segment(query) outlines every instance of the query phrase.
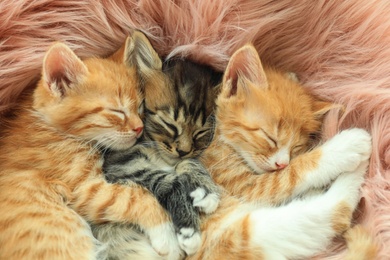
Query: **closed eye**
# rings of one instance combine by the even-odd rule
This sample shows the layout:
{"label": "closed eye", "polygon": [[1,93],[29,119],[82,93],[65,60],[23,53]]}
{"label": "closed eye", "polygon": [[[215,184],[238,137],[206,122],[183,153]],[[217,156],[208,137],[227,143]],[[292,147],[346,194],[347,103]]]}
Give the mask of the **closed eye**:
{"label": "closed eye", "polygon": [[304,146],[305,145],[297,145],[292,148],[292,152],[295,153],[302,149]]}
{"label": "closed eye", "polygon": [[174,132],[174,138],[177,138],[178,136],[178,131],[177,127],[172,124],[167,122],[163,119],[160,116],[161,121],[171,130]]}
{"label": "closed eye", "polygon": [[114,114],[114,115],[118,116],[121,120],[125,120],[126,116],[125,112],[121,110],[115,109],[110,109],[108,110]]}
{"label": "closed eye", "polygon": [[260,128],[259,130],[262,131],[262,132],[266,137],[274,146],[274,147],[278,147],[277,142],[275,139],[270,136],[267,132]]}
{"label": "closed eye", "polygon": [[211,130],[209,129],[202,129],[204,130],[200,130],[196,132],[193,136],[194,140],[200,139],[201,138],[207,134],[209,134],[207,133]]}
{"label": "closed eye", "polygon": [[162,142],[167,149],[171,149],[171,145],[167,142],[164,141]]}

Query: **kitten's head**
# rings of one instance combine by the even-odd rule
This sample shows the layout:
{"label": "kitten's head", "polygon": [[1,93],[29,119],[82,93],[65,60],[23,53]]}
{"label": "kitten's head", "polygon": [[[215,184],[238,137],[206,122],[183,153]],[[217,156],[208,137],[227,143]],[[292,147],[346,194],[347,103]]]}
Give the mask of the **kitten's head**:
{"label": "kitten's head", "polygon": [[162,157],[169,162],[174,163],[183,158],[190,158],[198,156],[208,145],[212,139],[214,126],[213,113],[219,83],[223,75],[214,71],[209,67],[197,64],[190,61],[177,59],[168,61],[163,64],[157,54],[145,37],[136,42],[144,51],[142,58],[138,59],[139,63],[139,74],[142,79],[145,96],[145,139],[148,141],[154,141]]}
{"label": "kitten's head", "polygon": [[257,174],[283,169],[288,165],[291,159],[310,148],[312,144],[312,137],[320,131],[322,118],[327,111],[332,108],[333,104],[317,100],[287,74],[270,69],[264,69],[256,50],[250,45],[246,45],[234,53],[230,60],[224,75],[221,92],[217,100],[217,128],[219,132],[219,137],[233,148]]}
{"label": "kitten's head", "polygon": [[34,108],[37,114],[46,124],[62,133],[84,141],[94,143],[100,147],[115,149],[119,150],[131,147],[141,135],[143,130],[143,124],[140,118],[140,110],[142,102],[142,97],[138,91],[136,70],[132,60],[136,50],[130,37],[123,46],[114,54],[106,59],[100,58],[90,58],[83,61],[79,59],[71,49],[62,43],[56,43],[46,53],[43,63],[42,78],[34,94]]}

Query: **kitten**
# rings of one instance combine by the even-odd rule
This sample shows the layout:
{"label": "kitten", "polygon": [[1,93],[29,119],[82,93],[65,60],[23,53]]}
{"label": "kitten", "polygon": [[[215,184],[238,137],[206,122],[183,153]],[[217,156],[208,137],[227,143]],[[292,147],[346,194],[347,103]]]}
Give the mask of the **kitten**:
{"label": "kitten", "polygon": [[137,72],[133,64],[138,48],[134,43],[138,39],[135,34],[113,55],[107,59],[93,58],[82,61],[64,44],[56,43],[47,52],[43,61],[42,78],[33,92],[26,94],[11,117],[2,120],[0,144],[0,207],[2,211],[0,215],[0,259],[95,259],[101,256],[104,246],[93,237],[91,230],[86,221],[93,223],[104,223],[110,221],[116,223],[135,223],[141,228],[155,251],[172,259],[179,259],[183,253],[179,248],[174,230],[169,217],[153,196],[138,185],[128,186],[107,183],[101,171],[103,161],[98,148],[105,148],[124,150],[130,148],[141,134],[143,126],[139,113],[143,98],[138,90]]}
{"label": "kitten", "polygon": [[[349,243],[362,239],[361,252],[349,252],[352,260],[368,251],[372,245],[369,237],[355,228],[349,229],[353,212],[359,201],[359,190],[364,178],[371,150],[371,139],[369,134],[363,130],[357,129],[345,130],[320,146],[306,151],[311,145],[311,134],[320,130],[322,115],[333,106],[324,102],[316,101],[297,84],[281,73],[271,70],[264,70],[256,51],[252,46],[244,46],[233,55],[225,72],[220,93],[217,100],[215,136],[211,144],[200,156],[216,182],[225,188],[222,192],[219,206],[213,214],[202,215],[201,222],[202,239],[200,249],[186,259],[297,259],[307,258],[324,250],[334,237],[348,231]],[[167,259],[155,254],[141,234],[127,225],[104,233],[101,237],[117,248],[111,252],[125,258],[138,257],[142,259]],[[286,154],[281,133],[286,133],[291,130],[289,146],[296,148]],[[289,114],[297,120],[290,122],[288,114],[284,115],[280,106],[291,104],[290,111],[300,111]],[[300,196],[314,188],[325,189],[326,190],[313,195]],[[274,113],[280,113],[278,119],[282,118],[287,121],[279,125],[284,129],[278,129],[279,121],[274,122],[275,118]],[[286,92],[267,91],[283,84]],[[263,153],[254,158],[252,150],[259,150]],[[160,72],[150,71],[150,79],[153,74],[160,75]],[[281,105],[277,96],[285,96]],[[273,101],[268,110],[263,110],[270,101]],[[300,131],[295,131],[295,124],[301,126]],[[259,121],[264,129],[257,129]],[[277,152],[277,146],[281,146],[281,152]],[[136,240],[124,239],[133,236]],[[255,158],[262,158],[259,164]],[[303,120],[305,124],[299,124]]]}
{"label": "kitten", "polygon": [[[369,151],[368,141],[370,137],[365,131],[358,129],[345,130],[323,145],[316,147],[313,138],[319,135],[324,114],[337,105],[318,100],[306,91],[291,74],[285,74],[271,68],[263,67],[255,50],[248,45],[235,54],[226,70],[223,84],[224,90],[219,97],[217,102],[218,112],[216,118],[218,123],[216,138],[202,156],[202,161],[210,171],[216,182],[232,194],[248,201],[272,205],[284,203],[304,193],[312,188],[324,188],[332,180],[340,174],[339,169],[343,166],[358,164],[360,156],[358,149]],[[345,148],[342,144],[350,145],[351,139],[356,139],[355,148],[347,153],[336,157],[337,152]],[[314,175],[316,171],[325,171],[319,178],[306,183],[305,179],[307,175]],[[332,146],[333,142],[337,144],[337,148]],[[359,139],[363,147],[359,147]]]}
{"label": "kitten", "polygon": [[[215,211],[219,200],[219,191],[208,172],[196,158],[209,144],[213,135],[213,111],[221,75],[204,66],[183,60],[171,60],[164,63],[163,68],[159,65],[153,66],[161,70],[160,77],[146,78],[144,86],[145,96],[145,136],[137,145],[125,151],[106,152],[103,169],[108,182],[124,184],[134,182],[143,186],[153,193],[162,206],[169,212],[177,232],[179,244],[184,251],[190,255],[196,252],[201,243],[199,211],[210,214]],[[149,42],[145,37],[143,42],[145,53],[140,61],[145,62],[148,57],[158,57]],[[148,66],[138,65],[140,69],[144,69]],[[148,72],[142,71],[141,76]]]}
{"label": "kitten", "polygon": [[[333,208],[333,212],[322,212],[334,216],[328,220],[333,229],[321,229],[322,224],[315,219],[310,220],[320,225],[312,228],[319,233],[334,232],[333,235],[339,235],[349,228],[353,212],[359,200],[358,191],[367,167],[371,149],[371,137],[365,130],[359,129],[344,130],[320,146],[315,147],[312,138],[318,135],[321,125],[321,120],[325,113],[335,105],[317,100],[306,92],[292,76],[263,66],[253,46],[247,45],[237,51],[232,57],[225,72],[221,92],[217,100],[216,123],[216,133],[212,143],[201,156],[201,160],[212,175],[215,182],[222,186],[227,193],[253,203],[267,210],[283,211],[292,217],[297,213],[289,209],[299,204],[307,210],[309,215],[305,216],[305,211],[298,211],[296,218],[291,220],[291,226],[274,233],[283,232],[284,241],[278,241],[277,234],[267,240],[286,246],[291,242],[288,238],[296,232],[294,225],[321,209],[314,202],[328,197],[327,203],[334,203],[339,199],[339,205]],[[348,242],[352,243],[359,240],[359,236],[365,239],[366,244],[362,247],[360,252],[349,252],[356,255],[372,250],[373,243],[366,233],[359,234],[359,231],[352,230],[356,237],[351,236]],[[299,248],[270,252],[270,259],[278,259],[279,254],[288,259],[302,257],[299,252],[305,248]],[[311,247],[310,243],[315,241],[315,236],[308,228],[299,232],[302,245],[308,244],[306,251]],[[268,229],[273,230],[275,224],[279,229],[285,224],[282,217],[269,218]],[[328,191],[313,195],[312,190],[325,190],[330,186]],[[329,195],[338,189],[339,195]],[[322,243],[327,244],[329,240],[324,239]],[[232,239],[230,243],[238,243]],[[267,213],[262,219],[267,219]]]}

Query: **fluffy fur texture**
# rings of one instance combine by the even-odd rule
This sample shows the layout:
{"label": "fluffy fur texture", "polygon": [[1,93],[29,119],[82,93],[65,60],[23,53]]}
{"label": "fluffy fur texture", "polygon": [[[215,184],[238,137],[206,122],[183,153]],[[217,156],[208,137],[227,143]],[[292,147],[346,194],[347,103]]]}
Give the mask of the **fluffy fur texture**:
{"label": "fluffy fur texture", "polygon": [[[313,147],[317,135],[321,128],[321,120],[326,112],[335,107],[335,104],[319,101],[305,91],[290,73],[282,73],[273,69],[263,67],[255,49],[250,45],[245,45],[232,55],[224,75],[221,92],[217,100],[215,139],[200,157],[216,182],[230,193],[243,199],[263,205],[282,205],[296,197],[310,197],[322,191],[334,177],[332,173],[351,171],[344,167],[354,165],[354,161],[359,158],[362,150],[371,154],[371,137],[364,135],[365,131],[354,129],[343,131],[321,145]],[[351,232],[347,239],[350,254],[347,259],[373,259],[376,246],[365,232]],[[348,228],[351,222],[348,210],[338,213],[336,218],[345,220]],[[286,259],[295,259],[296,256],[286,255]],[[292,253],[300,249],[291,248]],[[289,237],[288,230],[283,236]],[[360,226],[355,229],[364,230]]]}
{"label": "fluffy fur texture", "polygon": [[[221,75],[212,71],[209,67],[203,66],[182,59],[163,63],[143,33],[136,31],[131,35],[135,45],[139,51],[135,53],[135,63],[140,80],[140,86],[144,91],[144,121],[145,129],[143,137],[138,143],[129,149],[124,150],[110,151],[104,154],[103,171],[108,182],[132,185],[136,183],[149,190],[170,215],[178,237],[179,245],[187,254],[191,255],[199,249],[201,243],[200,226],[200,212],[209,214],[215,211],[219,202],[219,188],[213,181],[209,173],[196,158],[209,144],[213,135],[213,113],[215,105],[216,90],[220,81]],[[95,230],[99,230],[102,226],[96,226]],[[97,231],[93,234],[102,233]]]}
{"label": "fluffy fur texture", "polygon": [[0,145],[0,207],[2,211],[0,215],[0,259],[100,259],[103,247],[93,237],[90,227],[86,222],[101,223],[108,221],[119,223],[135,223],[145,230],[152,246],[161,254],[168,254],[170,259],[177,259],[181,254],[170,219],[152,195],[139,186],[124,186],[106,183],[102,171],[102,160],[99,148],[116,150],[127,149],[133,145],[142,132],[143,124],[140,118],[139,108],[142,104],[142,98],[138,89],[138,81],[133,63],[133,54],[137,52],[137,47],[129,37],[122,49],[107,59],[92,58],[81,61],[66,45],[59,43],[54,44],[45,55],[42,72],[42,77],[33,93],[27,93],[12,116],[2,122]]}
{"label": "fluffy fur texture", "polygon": [[[390,27],[390,2],[385,0],[349,1],[335,0],[303,1],[283,0],[277,1],[221,0],[213,1],[203,0],[171,1],[167,0],[113,1],[61,1],[57,0],[17,1],[0,1],[0,16],[4,19],[0,26],[0,94],[1,110],[9,107],[25,87],[39,78],[41,62],[45,51],[54,40],[64,41],[82,57],[107,54],[113,52],[125,38],[131,28],[138,27],[147,33],[160,55],[186,55],[220,69],[224,68],[230,55],[240,46],[249,41],[253,41],[263,60],[285,70],[294,71],[305,85],[316,94],[326,99],[344,104],[346,109],[341,120],[336,113],[330,115],[325,125],[326,136],[331,136],[339,128],[358,126],[369,130],[373,137],[373,156],[371,160],[369,176],[365,183],[361,213],[358,220],[375,235],[381,246],[379,259],[390,259],[390,248],[383,246],[390,243],[389,213],[390,199],[389,183],[390,175],[390,120],[389,105],[390,67],[388,63],[390,56]],[[335,259],[341,258],[337,248],[331,248]],[[342,243],[335,242],[336,246]]]}
{"label": "fluffy fur texture", "polygon": [[[211,145],[204,152],[206,163],[216,181],[236,196],[223,195],[220,205],[213,214],[204,216],[201,223],[202,237],[199,250],[190,250],[192,254],[187,259],[251,259],[305,259],[325,249],[334,235],[340,235],[349,228],[353,211],[356,207],[360,198],[360,185],[364,180],[363,176],[366,172],[371,151],[371,138],[365,130],[353,129],[342,132],[323,145],[309,152],[298,154],[300,150],[305,151],[310,134],[319,131],[321,115],[330,108],[329,103],[317,101],[305,92],[300,85],[293,81],[283,73],[272,70],[263,71],[257,52],[253,47],[247,45],[236,52],[230,60],[217,101],[216,124],[216,135]],[[97,234],[99,240],[117,248],[109,251],[119,259],[130,259],[129,253],[144,251],[147,245],[142,246],[142,239],[134,240],[138,233],[129,233],[129,229],[123,225],[121,230],[110,224],[113,230],[108,230],[105,224]],[[371,253],[369,236],[362,232],[351,236],[349,246],[356,250],[356,240],[361,248],[352,252],[354,257]],[[271,100],[275,111],[267,111],[268,103],[258,104],[264,94]],[[301,104],[295,104],[294,110],[299,110],[299,115],[284,110],[285,106],[292,107],[290,103],[298,100]],[[126,179],[131,168],[125,166],[125,170],[119,170],[118,178]],[[247,159],[253,147],[262,152],[254,158]],[[320,189],[329,184],[330,188],[324,193],[313,193],[312,189]],[[112,168],[121,169],[126,158],[122,157]],[[188,237],[184,250],[195,248],[189,246],[192,238]],[[285,156],[285,150],[295,158],[290,162]],[[175,201],[184,204],[180,196],[175,196]],[[258,122],[269,134],[257,128]],[[256,158],[261,158],[261,167],[257,166]],[[277,168],[280,172],[262,173]],[[284,116],[282,121],[280,115],[274,115],[277,110]],[[290,152],[298,143],[301,147]],[[165,181],[158,181],[159,185],[163,186]],[[256,203],[244,203],[245,199]],[[144,101],[148,105],[150,96]],[[196,172],[190,177],[196,179]],[[273,151],[273,155],[268,154],[268,150]],[[182,160],[176,169],[181,168]],[[125,240],[123,236],[133,239]],[[169,84],[162,88],[170,88]],[[289,90],[281,94],[287,87]],[[157,163],[160,167],[165,164]],[[133,154],[129,158],[138,156]],[[303,199],[296,199],[297,195]],[[298,233],[300,238],[296,239]]]}

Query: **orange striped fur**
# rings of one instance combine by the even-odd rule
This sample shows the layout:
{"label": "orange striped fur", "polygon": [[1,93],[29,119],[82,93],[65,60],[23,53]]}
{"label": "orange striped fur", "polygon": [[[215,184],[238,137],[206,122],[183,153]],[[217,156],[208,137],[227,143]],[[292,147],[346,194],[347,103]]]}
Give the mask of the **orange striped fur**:
{"label": "orange striped fur", "polygon": [[[316,168],[318,161],[321,156],[321,149],[314,149],[308,152],[313,146],[312,136],[318,135],[321,130],[321,122],[324,114],[336,105],[320,101],[310,94],[294,80],[290,79],[288,75],[268,68],[264,70],[267,87],[256,86],[252,83],[246,82],[247,93],[237,93],[237,99],[230,101],[221,94],[218,101],[216,138],[202,156],[203,161],[210,171],[215,181],[221,185],[233,195],[244,198],[249,201],[254,201],[273,205],[287,201],[294,195],[293,190],[303,178],[306,173]],[[278,169],[269,163],[261,169],[255,169],[251,167],[243,160],[243,156],[234,148],[235,144],[241,150],[245,150],[253,160],[266,161],[286,145],[288,149],[289,158],[285,163],[289,165],[283,169]],[[270,144],[270,138],[275,141],[278,145]]]}
{"label": "orange striped fur", "polygon": [[[169,217],[150,193],[138,186],[128,187],[106,183],[101,172],[102,161],[99,152],[99,147],[125,148],[131,146],[137,139],[132,132],[135,128],[142,127],[142,122],[138,114],[141,97],[137,89],[138,82],[135,69],[126,61],[126,57],[132,50],[130,37],[124,46],[114,55],[106,59],[92,58],[82,61],[67,47],[60,43],[53,45],[46,55],[43,65],[42,78],[34,91],[26,92],[17,109],[7,118],[1,120],[0,157],[0,259],[95,259],[103,248],[93,237],[87,222],[99,223],[108,221],[139,224],[146,232],[169,221]],[[161,253],[165,254],[163,247]]]}
{"label": "orange striped fur", "polygon": [[220,204],[216,212],[210,215],[203,216],[201,229],[202,231],[202,245],[198,252],[191,256],[187,256],[187,260],[201,260],[205,259],[209,260],[228,259],[257,260],[265,260],[261,246],[255,244],[253,241],[256,235],[253,231],[253,220],[250,220],[251,214],[257,207],[253,205],[245,203],[225,193],[221,198]]}
{"label": "orange striped fur", "polygon": [[[263,207],[284,205],[297,197],[306,196],[311,192],[320,193],[330,184],[331,179],[321,182],[321,176],[316,177],[322,185],[307,187],[307,179],[319,166],[320,160],[325,152],[322,146],[314,147],[315,143],[313,139],[321,130],[322,119],[325,113],[337,105],[318,100],[304,89],[291,75],[268,68],[263,68],[255,49],[248,45],[238,50],[232,57],[225,72],[221,93],[218,98],[216,116],[217,120],[215,138],[202,155],[202,160],[212,175],[215,182],[223,187],[229,195],[239,198],[248,203],[254,203]],[[245,216],[219,238],[225,241],[219,255],[230,256],[225,259],[262,259],[262,252],[244,245],[257,235],[248,236]],[[329,223],[335,235],[340,235],[349,229],[357,201],[352,203],[341,201],[333,208]],[[373,242],[365,232],[350,232],[358,236],[350,235],[347,240],[348,246],[356,249],[355,240],[364,245],[359,253],[370,251],[369,255],[373,255]],[[362,159],[362,164],[356,174],[357,178],[366,171],[368,155],[371,150],[368,146]],[[285,146],[288,157],[277,156]],[[227,195],[222,200],[219,210],[225,206]],[[210,218],[204,223],[206,232],[210,225]],[[240,249],[240,255],[231,254],[234,249]],[[284,167],[278,168],[278,160],[283,161]],[[218,259],[218,255],[203,258],[206,259]],[[353,144],[360,142],[357,137]],[[207,242],[203,250],[207,250]],[[237,229],[241,234],[234,233]],[[210,234],[206,234],[206,241]],[[361,143],[367,142],[364,138]]]}

